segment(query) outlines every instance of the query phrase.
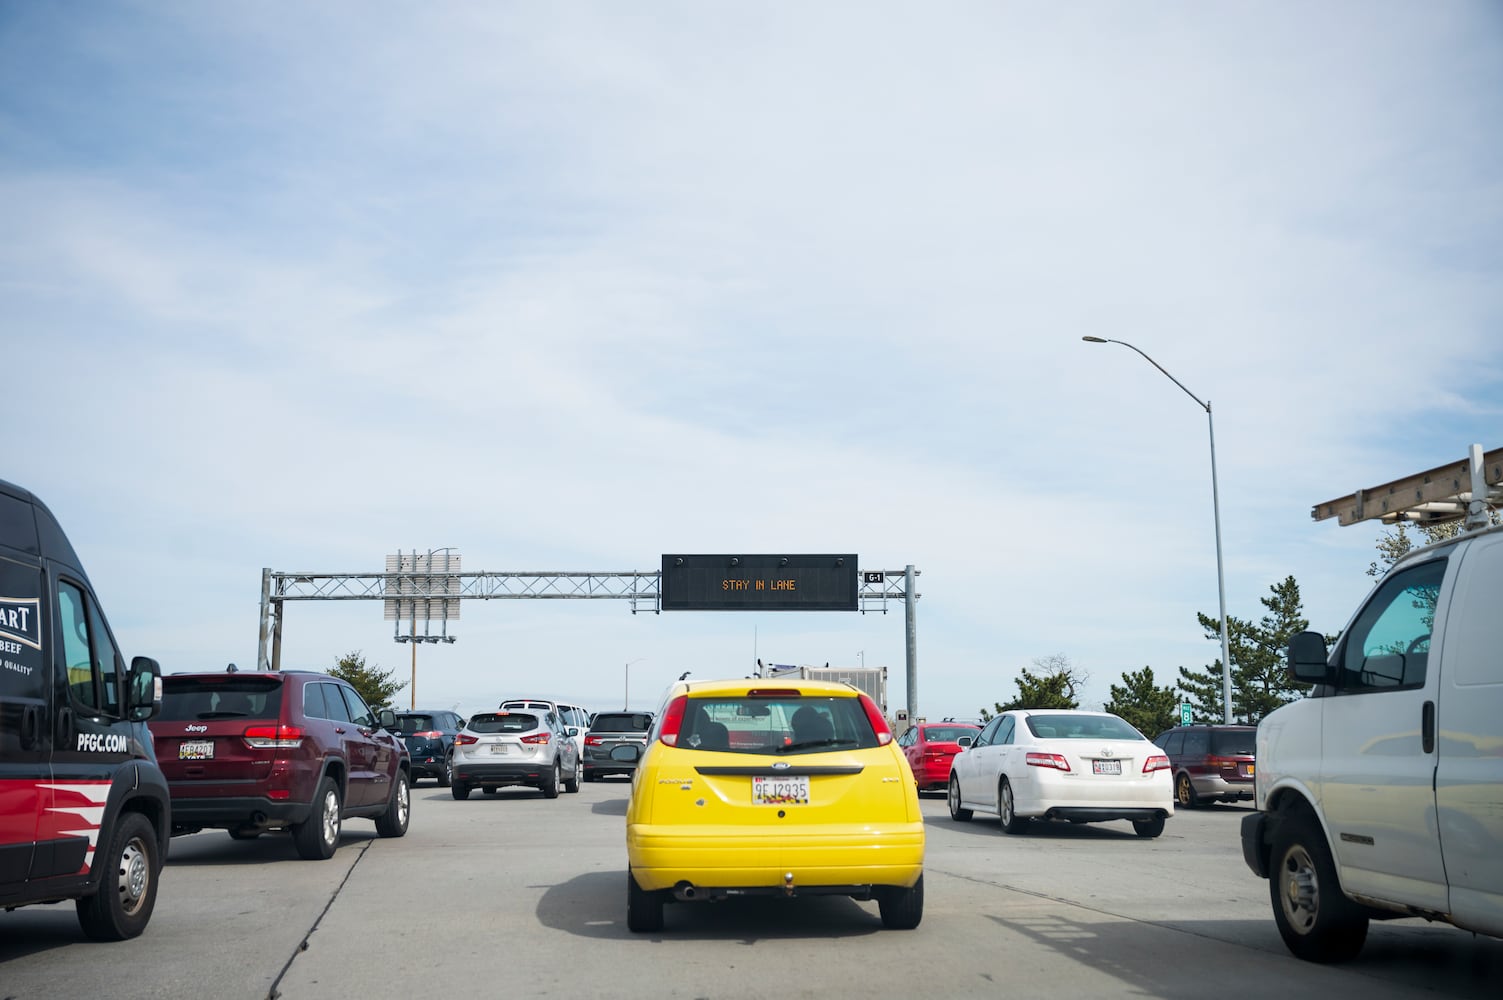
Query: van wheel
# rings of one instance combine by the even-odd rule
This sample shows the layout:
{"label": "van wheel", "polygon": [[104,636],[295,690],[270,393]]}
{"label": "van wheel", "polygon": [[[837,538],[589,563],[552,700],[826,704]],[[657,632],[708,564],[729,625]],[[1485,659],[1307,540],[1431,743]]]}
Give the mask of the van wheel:
{"label": "van wheel", "polygon": [[123,940],[135,937],[145,929],[153,910],[160,864],[157,855],[156,833],[149,821],[139,812],[120,813],[118,823],[106,850],[96,853],[95,863],[103,868],[99,889],[94,895],[77,900],[76,907],[79,923],[86,936],[95,940]]}
{"label": "van wheel", "polygon": [[325,776],[320,782],[310,815],[304,822],[292,826],[293,841],[300,857],[309,860],[325,860],[333,855],[338,842],[341,827],[342,811],[339,789],[331,777]]}
{"label": "van wheel", "polygon": [[1330,963],[1346,961],[1356,956],[1364,944],[1369,922],[1366,912],[1346,897],[1341,890],[1328,845],[1317,824],[1307,815],[1288,817],[1278,824],[1273,833],[1269,888],[1273,911],[1281,937],[1293,955],[1309,961]]}
{"label": "van wheel", "polygon": [[639,887],[633,875],[628,871],[627,928],[634,933],[652,933],[662,931],[664,925],[663,916],[664,899],[663,893],[644,890]]}
{"label": "van wheel", "polygon": [[399,770],[392,791],[387,811],[377,818],[375,826],[379,836],[386,837],[402,837],[407,832],[410,820],[410,787],[407,772]]}
{"label": "van wheel", "polygon": [[912,888],[891,887],[882,887],[877,892],[879,911],[884,926],[890,929],[912,929],[917,927],[922,920],[924,899],[924,886],[922,873]]}
{"label": "van wheel", "polygon": [[1189,809],[1197,808],[1201,803],[1188,773],[1181,771],[1176,780],[1176,804]]}
{"label": "van wheel", "polygon": [[1000,821],[1003,832],[1010,834],[1020,834],[1027,830],[1030,820],[1017,816],[1013,791],[1007,778],[1003,777],[1000,782],[998,796],[998,809]]}
{"label": "van wheel", "polygon": [[952,774],[949,781],[947,792],[947,802],[950,814],[952,819],[959,822],[969,822],[973,816],[973,810],[962,807],[960,789],[957,777]]}
{"label": "van wheel", "polygon": [[558,798],[561,780],[561,765],[556,758],[551,768],[540,781],[539,787],[544,797],[551,799]]}

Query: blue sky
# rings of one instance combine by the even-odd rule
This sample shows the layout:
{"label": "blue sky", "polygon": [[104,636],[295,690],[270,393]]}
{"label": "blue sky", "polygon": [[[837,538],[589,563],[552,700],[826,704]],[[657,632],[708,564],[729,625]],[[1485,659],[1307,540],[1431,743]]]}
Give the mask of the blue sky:
{"label": "blue sky", "polygon": [[[1218,656],[1194,618],[1218,606],[1206,413],[1132,351],[1080,341],[1089,334],[1132,342],[1214,408],[1229,614],[1256,619],[1269,586],[1293,574],[1314,627],[1336,632],[1367,588],[1378,528],[1311,521],[1315,503],[1499,446],[1503,374],[1503,12],[1482,2],[1219,5],[797,4],[4,4],[0,10],[0,306],[9,446],[0,476],[36,491],[60,516],[84,557],[126,655],[155,655],[169,672],[255,662],[260,572],[376,572],[395,551],[456,545],[468,570],[652,571],[664,552],[858,552],[863,568],[920,569],[917,627],[920,711],[964,716],[1014,695],[1017,671],[1059,653],[1090,677],[1086,702],[1098,705],[1124,671],[1152,665],[1161,684]],[[776,663],[888,664],[894,705],[904,701],[902,614],[631,614],[623,602],[467,602],[452,645],[418,650],[418,702],[474,709],[538,690],[603,709],[624,699],[648,708],[670,678],[745,674],[756,656]],[[351,649],[406,677],[411,660],[374,604],[296,604],[287,613],[284,665],[325,668]]]}

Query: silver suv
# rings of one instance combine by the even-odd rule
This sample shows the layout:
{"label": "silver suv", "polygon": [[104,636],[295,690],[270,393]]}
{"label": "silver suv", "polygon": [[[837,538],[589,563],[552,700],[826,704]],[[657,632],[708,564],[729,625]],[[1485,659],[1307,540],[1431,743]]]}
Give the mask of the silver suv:
{"label": "silver suv", "polygon": [[556,798],[561,787],[570,794],[578,791],[582,775],[582,763],[575,744],[556,711],[547,707],[505,709],[473,715],[456,737],[453,753],[451,795],[458,800],[467,799],[472,789],[478,787],[487,794],[494,794],[501,786],[523,785],[539,788],[546,798]]}

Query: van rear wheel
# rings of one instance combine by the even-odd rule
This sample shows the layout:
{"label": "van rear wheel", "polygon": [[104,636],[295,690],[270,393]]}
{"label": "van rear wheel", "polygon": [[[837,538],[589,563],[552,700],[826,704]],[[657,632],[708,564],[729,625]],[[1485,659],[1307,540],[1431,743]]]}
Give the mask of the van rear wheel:
{"label": "van rear wheel", "polygon": [[1296,815],[1280,821],[1273,834],[1269,884],[1271,902],[1279,932],[1290,952],[1303,959],[1323,963],[1343,962],[1357,956],[1365,941],[1369,920],[1365,910],[1343,895],[1328,845],[1318,825],[1310,816]]}

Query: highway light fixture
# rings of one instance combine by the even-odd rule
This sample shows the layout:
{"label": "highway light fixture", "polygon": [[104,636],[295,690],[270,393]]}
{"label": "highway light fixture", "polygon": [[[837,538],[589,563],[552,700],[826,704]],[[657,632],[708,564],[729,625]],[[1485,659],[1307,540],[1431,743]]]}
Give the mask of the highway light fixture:
{"label": "highway light fixture", "polygon": [[1210,439],[1211,470],[1219,600],[1220,604],[1220,624],[1222,655],[1224,723],[1229,724],[1233,722],[1228,621],[1226,611],[1221,532],[1214,440],[1214,428],[1211,403],[1200,399],[1165,369],[1139,348],[1127,342],[1093,336],[1082,336],[1083,340],[1091,343],[1118,344],[1136,352],[1172,381],[1207,413]]}

